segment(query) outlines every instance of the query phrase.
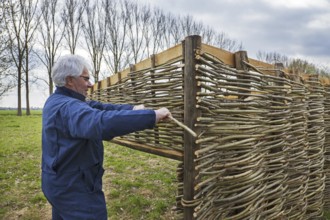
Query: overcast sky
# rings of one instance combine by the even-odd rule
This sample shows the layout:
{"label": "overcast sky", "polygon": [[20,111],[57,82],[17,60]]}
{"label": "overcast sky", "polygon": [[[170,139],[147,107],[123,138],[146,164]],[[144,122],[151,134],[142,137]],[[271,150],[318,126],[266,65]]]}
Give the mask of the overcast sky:
{"label": "overcast sky", "polygon": [[[191,15],[194,19],[212,27],[217,31],[226,33],[229,38],[241,42],[249,57],[256,58],[257,51],[268,52],[276,52],[291,58],[298,58],[305,59],[321,67],[324,66],[330,68],[330,0],[202,0],[135,0],[138,2],[145,3],[176,15]],[[42,106],[44,101],[47,97],[47,93],[35,95],[36,89],[32,89],[31,106]],[[0,101],[0,106],[17,106],[17,102],[16,98],[6,97]]]}
{"label": "overcast sky", "polygon": [[289,57],[306,59],[318,65],[326,65],[330,68],[330,0],[203,0],[205,1],[197,0],[140,0],[175,14],[188,14],[194,17],[197,21],[201,21],[205,24],[209,25],[219,32],[225,32],[231,38],[243,43],[244,48],[248,53],[249,57],[256,57],[257,51],[270,52],[276,52]]}

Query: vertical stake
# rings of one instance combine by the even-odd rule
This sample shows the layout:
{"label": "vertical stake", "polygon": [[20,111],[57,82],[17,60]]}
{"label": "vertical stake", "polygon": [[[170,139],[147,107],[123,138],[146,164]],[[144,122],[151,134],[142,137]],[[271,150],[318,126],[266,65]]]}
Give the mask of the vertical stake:
{"label": "vertical stake", "polygon": [[[198,112],[196,108],[197,101],[196,98],[197,92],[201,90],[197,85],[197,81],[196,76],[197,72],[195,67],[196,63],[195,55],[196,51],[201,49],[201,37],[196,35],[185,37],[184,48],[184,83],[184,124],[194,131],[198,134],[195,127],[196,120],[198,116]],[[186,204],[194,200],[195,190],[194,190],[196,174],[195,165],[194,158],[195,160],[195,151],[198,150],[198,146],[195,142],[195,138],[191,134],[184,130],[184,179],[183,198]],[[189,220],[193,219],[194,207],[192,206],[184,206],[184,219]]]}
{"label": "vertical stake", "polygon": [[[238,51],[237,53],[236,51],[234,55],[235,59],[235,68],[238,70],[245,71],[243,72],[248,72],[249,70],[248,66],[243,62],[249,62],[248,55],[247,56],[247,51]],[[249,76],[239,76],[238,74],[237,78],[242,80],[243,82],[247,85],[244,85],[245,88],[250,89],[250,83],[248,82],[244,82],[245,79],[245,81],[249,79]],[[240,95],[239,94],[238,99],[244,99],[248,96],[244,95]],[[248,94],[250,93],[248,92],[243,92]]]}
{"label": "vertical stake", "polygon": [[[150,57],[151,64],[151,68],[152,68],[150,72],[151,78],[151,84],[154,85],[155,83],[155,78],[154,73],[156,72],[152,69],[154,69],[156,65],[156,58],[155,54],[152,54]],[[159,131],[158,127],[155,127],[154,130],[154,140],[155,144],[159,144],[160,143],[159,140]],[[157,98],[156,97],[156,94],[154,90],[152,90],[151,95],[152,93],[152,98]],[[158,102],[154,99],[153,99],[152,103],[155,104]],[[152,88],[154,88],[153,86]]]}
{"label": "vertical stake", "polygon": [[[131,82],[133,90],[132,92],[134,105],[138,104],[138,100],[136,92],[134,91],[136,83],[135,81],[136,77],[134,73],[133,73],[135,70],[136,69],[134,64],[130,64],[129,66],[130,72],[129,74],[131,79]],[[134,134],[135,139],[138,139],[139,137],[138,133],[140,132],[135,132],[135,136]],[[120,75],[120,79],[121,81],[121,77]]]}

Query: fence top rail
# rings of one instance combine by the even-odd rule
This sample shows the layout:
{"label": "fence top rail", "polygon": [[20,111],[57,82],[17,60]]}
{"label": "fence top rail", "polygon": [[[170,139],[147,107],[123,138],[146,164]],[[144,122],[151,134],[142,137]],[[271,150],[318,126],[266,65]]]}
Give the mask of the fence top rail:
{"label": "fence top rail", "polygon": [[[183,51],[182,44],[178,44],[164,51],[154,55],[134,65],[134,71],[138,71],[155,67],[162,65],[170,61],[183,57]],[[206,44],[202,43],[201,50],[203,52],[210,54],[220,60],[230,67],[235,68],[235,54],[231,52],[222,49]],[[89,90],[89,94],[100,89],[105,89],[110,86],[118,83],[122,79],[128,76],[129,73],[132,72],[132,68],[130,67],[122,71],[114,74],[110,76],[105,79],[95,83],[92,89]],[[268,75],[275,75],[276,70],[279,70],[275,65],[254,59],[248,57],[248,63],[252,66],[263,71],[261,72]],[[287,75],[295,75],[301,77],[304,81],[309,78],[310,74],[294,74],[285,69],[282,69],[281,72]],[[320,75],[319,78],[321,84],[326,86],[330,85],[330,78],[325,76]]]}
{"label": "fence top rail", "polygon": [[[201,47],[202,52],[205,52],[210,54],[222,61],[230,67],[235,68],[235,54],[230,52],[210,45],[204,44],[202,44],[202,49]],[[280,70],[275,65],[261,61],[255,59],[249,58],[248,57],[248,61],[251,66],[253,66],[258,69],[262,70],[262,73],[269,75],[275,75],[276,70]],[[301,77],[302,80],[305,81],[312,75],[310,74],[297,74],[291,73],[286,69],[282,69],[281,72],[287,75],[293,75]],[[323,76],[319,75],[318,77],[321,84],[325,86],[329,86],[330,84],[330,78],[327,76]]]}
{"label": "fence top rail", "polygon": [[[134,71],[138,71],[152,68],[152,66],[159,66],[168,62],[172,60],[179,59],[177,58],[182,57],[182,44],[178,44],[178,45],[172,47],[164,51],[154,55],[153,54],[154,58],[150,57],[134,65]],[[95,91],[99,89],[104,89],[112,85],[113,85],[117,84],[120,80],[128,76],[128,75],[131,71],[131,68],[129,67],[120,72],[114,74],[110,76],[105,79],[95,83],[91,91]]]}

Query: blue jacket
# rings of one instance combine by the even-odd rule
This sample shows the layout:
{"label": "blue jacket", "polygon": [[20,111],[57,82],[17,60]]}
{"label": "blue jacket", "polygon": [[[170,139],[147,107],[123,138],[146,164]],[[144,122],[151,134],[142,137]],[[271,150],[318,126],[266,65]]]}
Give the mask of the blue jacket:
{"label": "blue jacket", "polygon": [[68,172],[73,171],[99,163],[103,164],[103,147],[102,140],[109,140],[117,136],[121,136],[129,133],[155,127],[155,112],[152,110],[136,110],[132,111],[133,105],[122,105],[104,104],[94,101],[85,102],[85,97],[82,95],[64,87],[60,87],[50,96],[46,102],[43,110],[42,129],[42,170],[45,172],[57,173],[58,172]]}
{"label": "blue jacket", "polygon": [[[132,110],[133,105],[124,105],[104,104],[94,101],[86,101],[84,96],[65,87],[58,87],[53,95],[51,95],[46,102],[43,110],[42,129],[42,154],[43,190],[49,192],[52,187],[60,185],[69,188],[70,184],[78,181],[71,179],[83,174],[85,180],[94,182],[96,178],[102,178],[103,162],[104,153],[102,140],[110,140],[115,137],[124,135],[129,133],[155,127],[155,112],[152,110]],[[91,191],[95,190],[92,182]],[[43,176],[47,175],[47,179]],[[74,173],[78,175],[71,175]]]}

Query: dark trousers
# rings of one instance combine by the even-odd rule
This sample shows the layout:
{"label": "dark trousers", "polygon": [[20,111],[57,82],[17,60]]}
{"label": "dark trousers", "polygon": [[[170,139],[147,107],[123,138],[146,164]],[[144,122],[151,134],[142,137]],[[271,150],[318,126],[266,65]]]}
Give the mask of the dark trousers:
{"label": "dark trousers", "polygon": [[104,194],[102,190],[102,182],[103,168],[98,167],[86,170],[62,174],[60,175],[42,172],[42,189],[46,198],[52,206],[52,220],[69,220],[73,219],[86,220],[107,220],[107,212]]}
{"label": "dark trousers", "polygon": [[82,220],[106,220],[107,218],[107,212],[105,204],[104,197],[103,193],[94,197],[94,196],[87,198],[85,196],[85,202],[90,199],[91,203],[86,204],[82,204],[81,208],[74,206],[71,209],[67,207],[62,207],[67,202],[57,202],[53,205],[51,201],[49,201],[52,205],[52,220],[73,220],[77,219]]}

